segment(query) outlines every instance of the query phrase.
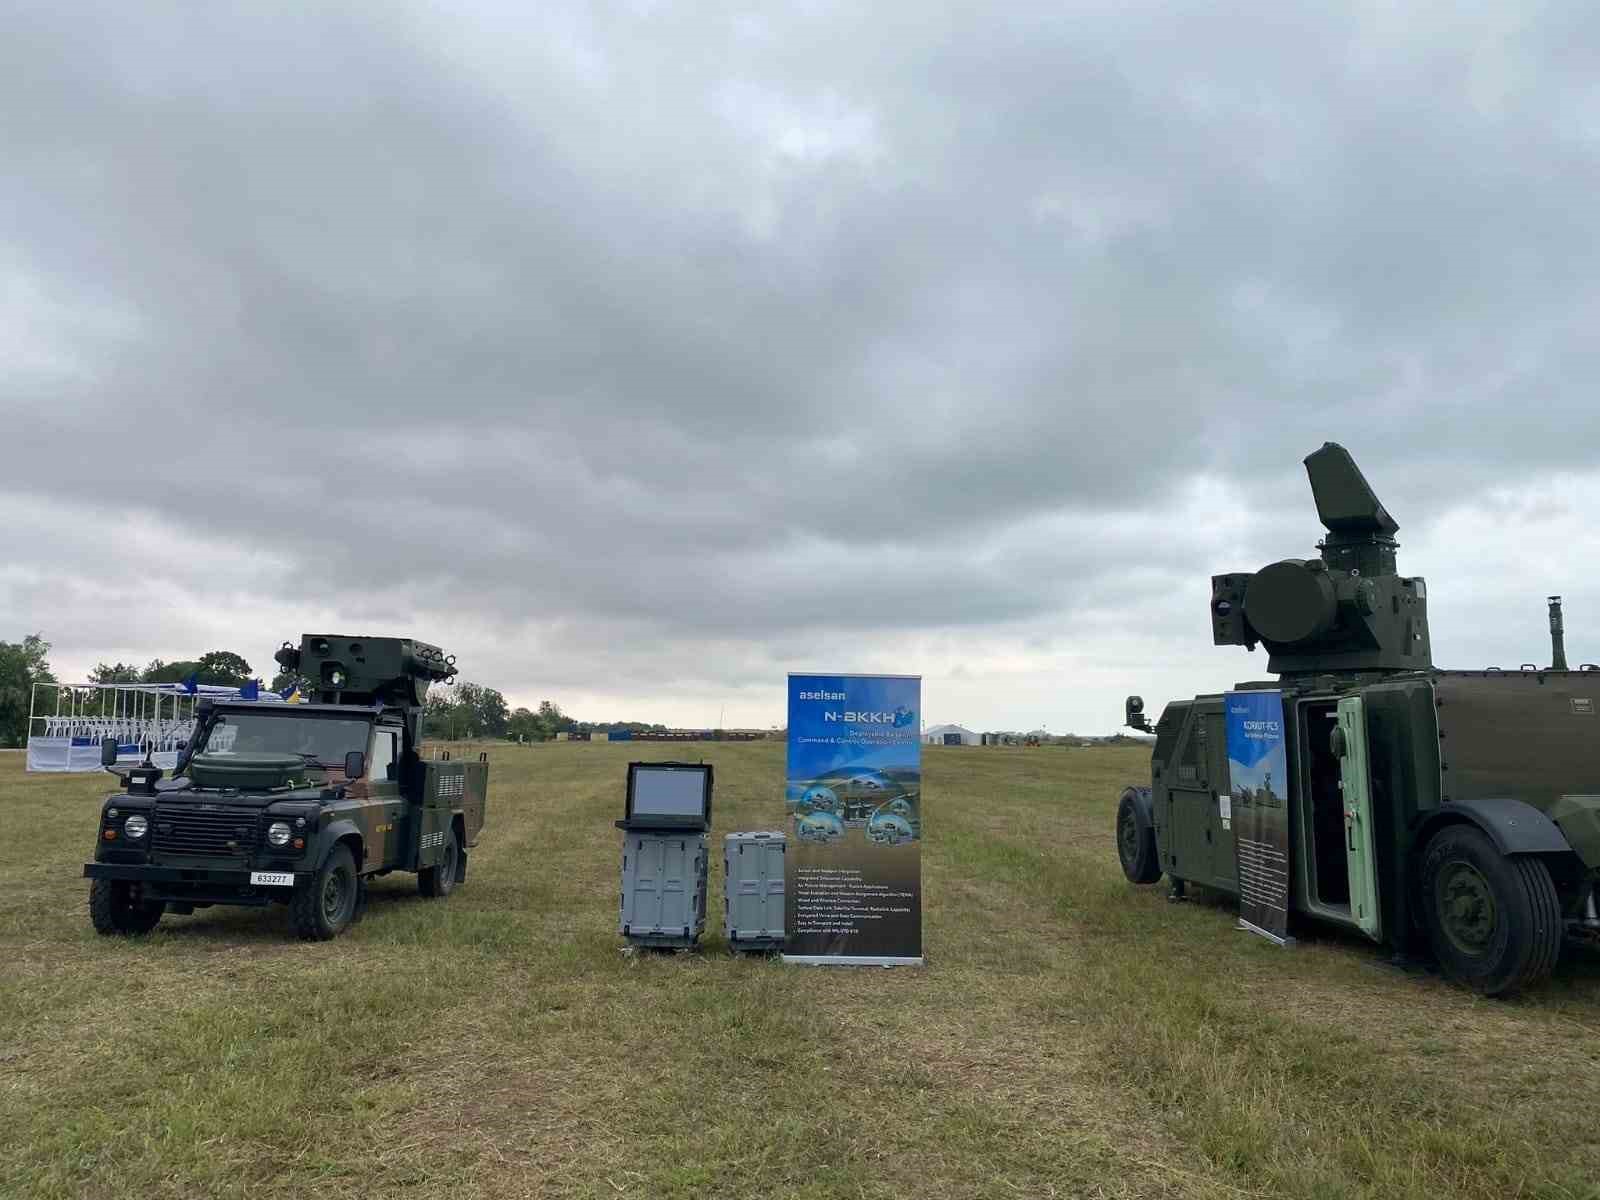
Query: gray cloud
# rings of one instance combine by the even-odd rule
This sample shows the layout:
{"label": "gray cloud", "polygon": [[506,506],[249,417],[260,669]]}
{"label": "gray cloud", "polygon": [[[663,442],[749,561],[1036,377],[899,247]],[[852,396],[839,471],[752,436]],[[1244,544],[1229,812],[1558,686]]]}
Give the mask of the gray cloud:
{"label": "gray cloud", "polygon": [[1328,437],[1350,445],[1401,521],[1406,567],[1431,576],[1438,653],[1518,646],[1547,588],[1572,597],[1574,642],[1600,596],[1569,553],[1597,484],[1595,183],[1600,182],[1600,39],[1578,5],[1507,6],[1480,17],[1426,5],[1397,22],[1376,8],[1314,14],[1217,5],[1089,5],[934,12],[925,7],[660,5],[451,9],[348,5],[288,16],[255,6],[14,8],[0,39],[0,397],[10,448],[0,498],[17,533],[0,577],[0,637],[42,627],[65,665],[234,644],[257,661],[304,623],[402,628],[452,644],[473,673],[513,694],[695,720],[720,696],[735,720],[781,720],[781,672],[814,665],[922,670],[957,720],[1107,728],[1126,689],[1194,691],[1250,674],[1249,658],[1204,644],[1206,577],[1309,551],[1317,530],[1297,460]]}

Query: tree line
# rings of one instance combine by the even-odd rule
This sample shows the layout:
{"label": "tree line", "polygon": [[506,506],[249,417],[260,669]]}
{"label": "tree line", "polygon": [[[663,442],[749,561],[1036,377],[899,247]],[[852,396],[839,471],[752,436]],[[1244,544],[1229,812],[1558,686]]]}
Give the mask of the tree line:
{"label": "tree line", "polygon": [[[636,722],[589,722],[572,719],[554,701],[542,700],[536,711],[521,706],[512,711],[501,691],[477,683],[462,682],[450,687],[432,687],[426,702],[423,725],[424,737],[449,740],[506,738],[517,741],[548,741],[563,733],[627,730],[635,732],[665,731],[665,725]],[[0,746],[24,746],[33,684],[57,682],[48,663],[49,644],[36,632],[15,643],[0,641]],[[233,651],[211,650],[192,660],[153,660],[143,667],[123,662],[98,663],[87,680],[96,684],[133,683],[181,683],[192,677],[196,683],[238,687],[254,678],[249,661]],[[310,692],[311,683],[295,673],[279,672],[270,683],[271,690],[282,693],[295,687]]]}
{"label": "tree line", "polygon": [[169,662],[156,658],[143,668],[120,662],[113,664],[99,663],[89,675],[89,682],[99,684],[132,683],[181,683],[193,676],[196,683],[236,687],[241,686],[253,677],[249,662],[235,652],[214,649],[193,660],[177,660]]}
{"label": "tree line", "polygon": [[424,715],[424,737],[445,740],[506,738],[515,741],[539,742],[551,740],[561,733],[596,732],[625,729],[636,732],[665,731],[665,725],[636,722],[598,722],[578,721],[564,713],[552,700],[541,701],[536,711],[521,706],[511,711],[502,693],[495,689],[469,682],[463,682],[449,688],[434,688],[428,697]]}

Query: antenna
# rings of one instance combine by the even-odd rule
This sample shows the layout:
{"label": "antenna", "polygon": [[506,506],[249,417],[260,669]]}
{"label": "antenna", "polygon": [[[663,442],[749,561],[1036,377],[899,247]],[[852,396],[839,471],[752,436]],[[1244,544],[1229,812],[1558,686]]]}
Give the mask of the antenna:
{"label": "antenna", "polygon": [[1558,594],[1548,597],[1549,623],[1552,646],[1551,670],[1569,670],[1564,645],[1564,630],[1562,612],[1562,598]]}

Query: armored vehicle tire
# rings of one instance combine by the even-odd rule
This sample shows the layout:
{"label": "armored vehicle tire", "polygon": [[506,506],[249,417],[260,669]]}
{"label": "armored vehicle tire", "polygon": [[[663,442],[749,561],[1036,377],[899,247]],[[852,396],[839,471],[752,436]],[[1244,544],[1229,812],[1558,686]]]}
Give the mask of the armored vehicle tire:
{"label": "armored vehicle tire", "polygon": [[159,921],[165,909],[165,904],[144,902],[140,894],[140,885],[132,881],[95,879],[90,882],[89,906],[92,923],[97,933],[105,936],[118,935],[141,935],[150,932]]}
{"label": "armored vehicle tire", "polygon": [[461,851],[457,841],[455,831],[453,827],[446,832],[443,849],[444,857],[437,867],[425,868],[418,872],[418,889],[423,896],[431,898],[444,898],[454,890]]}
{"label": "armored vehicle tire", "polygon": [[1155,883],[1162,875],[1150,810],[1150,789],[1130,787],[1124,791],[1119,802],[1117,816],[1117,844],[1120,863],[1127,879],[1137,884]]}
{"label": "armored vehicle tire", "polygon": [[354,920],[360,895],[360,887],[351,850],[342,843],[335,846],[310,882],[296,887],[290,903],[291,919],[296,934],[303,940],[328,940],[343,932]]}
{"label": "armored vehicle tire", "polygon": [[1426,846],[1420,877],[1421,905],[1430,942],[1444,974],[1488,996],[1511,993],[1542,980],[1552,971],[1561,947],[1563,926],[1557,894],[1545,862],[1530,856],[1503,857],[1484,833],[1466,825],[1452,825],[1436,833]]}

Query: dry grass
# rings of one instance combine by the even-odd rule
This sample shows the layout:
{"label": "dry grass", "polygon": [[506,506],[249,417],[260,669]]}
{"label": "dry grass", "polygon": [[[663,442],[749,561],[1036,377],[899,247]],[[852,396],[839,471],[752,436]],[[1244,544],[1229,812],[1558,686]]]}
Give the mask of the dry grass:
{"label": "dry grass", "polygon": [[[1147,768],[1138,750],[931,749],[927,756],[926,970],[838,972],[731,958],[713,933],[699,955],[625,958],[613,930],[623,764],[651,747],[558,745],[494,749],[490,825],[464,888],[443,905],[421,901],[404,875],[379,882],[366,920],[338,943],[293,943],[282,913],[216,909],[169,919],[144,942],[101,941],[89,930],[79,865],[90,844],[102,778],[24,777],[19,755],[0,759],[0,1129],[0,1196],[628,1196],[755,1195],[885,1197],[1600,1196],[1600,1139],[1592,1113],[1600,1082],[1600,966],[1568,961],[1548,988],[1518,1002],[1480,1001],[1430,977],[1392,974],[1363,942],[1315,932],[1289,953],[1236,933],[1225,904],[1174,905],[1120,880],[1111,837],[1114,796]],[[780,816],[781,745],[670,747],[712,758],[718,767],[717,831],[771,826]]]}

